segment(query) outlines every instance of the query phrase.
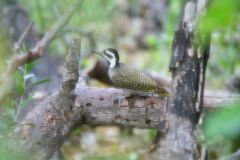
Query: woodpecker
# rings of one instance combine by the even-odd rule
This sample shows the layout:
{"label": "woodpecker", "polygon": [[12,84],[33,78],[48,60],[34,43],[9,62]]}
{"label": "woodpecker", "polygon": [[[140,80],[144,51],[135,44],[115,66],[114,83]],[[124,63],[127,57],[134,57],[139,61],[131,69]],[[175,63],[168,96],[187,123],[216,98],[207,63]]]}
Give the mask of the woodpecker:
{"label": "woodpecker", "polygon": [[108,64],[108,75],[110,79],[115,87],[120,88],[131,90],[134,92],[138,93],[151,94],[156,94],[164,97],[169,96],[169,94],[167,90],[163,88],[161,88],[157,82],[148,76],[136,69],[126,64],[120,63],[119,60],[119,55],[117,50],[112,48],[108,48],[101,52],[94,52],[100,55],[105,59],[107,60]]}

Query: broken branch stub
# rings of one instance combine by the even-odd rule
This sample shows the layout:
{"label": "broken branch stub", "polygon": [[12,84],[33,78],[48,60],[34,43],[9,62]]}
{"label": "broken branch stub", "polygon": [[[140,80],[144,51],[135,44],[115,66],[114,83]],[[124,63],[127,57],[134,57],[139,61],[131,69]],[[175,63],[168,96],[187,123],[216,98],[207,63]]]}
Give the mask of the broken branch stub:
{"label": "broken branch stub", "polygon": [[167,109],[167,113],[168,130],[162,137],[159,133],[157,137],[154,146],[148,157],[153,160],[194,160],[199,158],[200,153],[197,147],[197,123],[202,110],[205,73],[209,52],[210,41],[209,36],[205,36],[204,33],[199,33],[197,30],[197,20],[203,14],[196,11],[197,5],[203,3],[198,3],[193,0],[186,2],[183,13],[183,17],[175,34],[174,41],[173,39],[172,56],[170,62],[169,67],[172,72],[171,95],[168,100]]}
{"label": "broken branch stub", "polygon": [[48,97],[41,103],[34,107],[26,116],[17,126],[14,130],[9,138],[9,147],[13,149],[19,154],[26,156],[26,159],[31,159],[44,160],[50,158],[55,151],[61,146],[69,132],[70,132],[77,122],[81,121],[82,114],[80,109],[76,111],[76,106],[74,108],[75,96],[72,94],[78,79],[78,67],[79,61],[80,41],[80,37],[73,37],[73,40],[69,49],[68,57],[66,61],[66,68],[64,72],[60,91]]}

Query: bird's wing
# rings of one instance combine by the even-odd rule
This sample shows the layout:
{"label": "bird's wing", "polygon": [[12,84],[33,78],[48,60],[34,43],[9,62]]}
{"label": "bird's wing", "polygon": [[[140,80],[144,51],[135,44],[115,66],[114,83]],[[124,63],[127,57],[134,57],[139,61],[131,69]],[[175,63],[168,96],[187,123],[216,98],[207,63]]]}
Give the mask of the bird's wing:
{"label": "bird's wing", "polygon": [[142,73],[138,70],[130,66],[129,66],[122,64],[121,65],[121,66],[117,68],[117,69],[115,72],[112,76],[112,80],[115,85],[122,88],[126,88],[136,90],[144,90],[148,87],[150,88],[158,86],[156,82],[152,79],[146,75]]}

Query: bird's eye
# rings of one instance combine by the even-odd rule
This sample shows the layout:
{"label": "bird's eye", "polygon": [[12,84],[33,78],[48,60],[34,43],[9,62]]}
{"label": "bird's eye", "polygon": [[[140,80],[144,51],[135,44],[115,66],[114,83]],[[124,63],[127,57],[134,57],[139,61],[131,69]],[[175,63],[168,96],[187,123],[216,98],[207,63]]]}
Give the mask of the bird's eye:
{"label": "bird's eye", "polygon": [[107,57],[111,59],[112,57],[113,59],[112,55],[106,54],[105,54]]}

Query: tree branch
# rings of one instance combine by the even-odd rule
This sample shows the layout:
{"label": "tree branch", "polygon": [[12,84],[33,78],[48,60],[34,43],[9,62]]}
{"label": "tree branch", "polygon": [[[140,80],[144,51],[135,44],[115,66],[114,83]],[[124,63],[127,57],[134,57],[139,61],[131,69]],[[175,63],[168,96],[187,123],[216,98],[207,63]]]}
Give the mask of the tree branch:
{"label": "tree branch", "polygon": [[[29,62],[33,61],[37,59],[43,55],[43,51],[54,37],[67,23],[71,18],[81,4],[82,0],[76,0],[72,5],[67,13],[48,30],[42,38],[35,46],[34,48],[23,54],[16,54],[11,58],[10,62],[1,77],[0,82],[0,88],[2,88],[0,92],[0,102],[2,102],[8,94],[10,91],[12,87],[12,78],[13,74],[17,69],[20,66]],[[24,32],[19,39],[20,42],[23,35],[24,37]],[[26,31],[28,30],[27,28]]]}
{"label": "tree branch", "polygon": [[75,107],[83,110],[84,119],[84,123],[91,124],[117,125],[124,127],[139,128],[156,128],[160,122],[164,126],[165,116],[164,106],[166,105],[166,99],[161,99],[154,97],[137,97],[123,98],[120,99],[118,98],[128,94],[121,90],[112,88],[106,89],[97,88],[89,87],[84,87],[76,90],[76,94],[81,96],[77,96],[75,104]]}
{"label": "tree branch", "polygon": [[[117,125],[122,127],[139,128],[149,128],[156,129],[159,131],[163,131],[166,129],[167,111],[166,112],[167,99],[161,99],[154,97],[136,97],[124,98],[118,99],[122,96],[129,94],[120,89],[108,88],[109,89],[89,87],[78,83],[77,87],[73,96],[70,90],[66,89],[69,94],[64,95],[59,93],[48,97],[42,102],[33,107],[33,110],[29,112],[25,118],[17,125],[11,137],[7,138],[10,140],[9,144],[11,144],[17,148],[17,151],[22,152],[33,153],[35,154],[30,154],[32,160],[34,155],[35,159],[45,159],[50,157],[62,145],[68,134],[74,130],[79,125],[84,124],[82,123],[97,125],[95,124],[104,125]],[[211,102],[206,101],[204,104],[208,104],[207,109],[210,107],[217,107],[212,102],[217,101],[219,106],[219,99],[211,97]],[[233,98],[229,98],[230,102],[234,100]],[[68,82],[72,85],[71,81]]]}
{"label": "tree branch", "polygon": [[22,34],[17,42],[18,43],[15,43],[14,47],[16,51],[16,53],[18,53],[19,55],[20,51],[20,48],[22,44],[24,39],[28,33],[29,33],[32,28],[33,24],[33,22],[32,22],[29,24],[28,25]]}

